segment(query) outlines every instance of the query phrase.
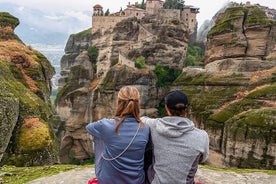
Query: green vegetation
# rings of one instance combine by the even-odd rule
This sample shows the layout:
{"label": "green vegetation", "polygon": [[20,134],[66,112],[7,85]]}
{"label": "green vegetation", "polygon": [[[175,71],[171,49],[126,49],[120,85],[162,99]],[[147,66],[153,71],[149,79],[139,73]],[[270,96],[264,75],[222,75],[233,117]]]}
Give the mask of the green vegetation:
{"label": "green vegetation", "polygon": [[190,66],[202,66],[205,64],[202,61],[204,57],[204,50],[201,48],[197,46],[191,45],[188,46],[187,55],[183,63],[184,68],[185,67]]}
{"label": "green vegetation", "polygon": [[194,76],[188,75],[187,73],[183,73],[174,81],[174,85],[199,85],[222,86],[226,85],[229,86],[240,86],[245,85],[247,84],[249,79],[245,77],[242,73],[234,73],[229,76],[213,76],[206,72],[202,72],[198,74],[194,74]]}
{"label": "green vegetation", "polygon": [[224,16],[219,16],[224,18],[218,19],[216,25],[209,31],[208,36],[215,35],[220,33],[224,31],[233,31],[235,27],[234,26],[234,21],[237,20],[243,20],[244,12],[244,7],[233,7],[226,9],[226,11],[224,12]]}
{"label": "green vegetation", "polygon": [[136,57],[135,63],[135,67],[139,69],[146,68],[147,65],[146,64],[145,57],[141,56],[137,58]]}
{"label": "green vegetation", "polygon": [[257,25],[264,26],[269,26],[273,24],[275,25],[276,24],[274,20],[270,20],[267,16],[263,9],[260,8],[256,6],[251,6],[253,7],[247,7],[249,8],[245,10],[247,14],[247,19],[246,17],[245,25],[248,27]]}
{"label": "green vegetation", "polygon": [[[255,128],[259,127],[258,132],[252,137],[249,138],[257,139],[255,138],[261,139],[262,134],[259,132],[264,131],[270,132],[271,129],[275,129],[276,127],[276,121],[274,117],[273,117],[276,113],[276,109],[270,108],[272,109],[253,109],[246,112],[238,115],[226,123],[228,124],[232,124],[231,132],[233,133],[237,130],[236,128],[243,126],[250,126],[251,128],[255,127]],[[250,136],[249,131],[247,136]],[[274,136],[274,140],[276,137],[276,136]],[[251,129],[251,130],[252,131],[254,129]]]}
{"label": "green vegetation", "polygon": [[[10,63],[0,61],[0,79],[1,85],[0,94],[4,96],[11,96],[8,94],[12,94],[18,98],[20,103],[20,116],[24,118],[29,117],[30,113],[33,117],[39,117],[44,120],[47,121],[50,115],[53,113],[51,108],[41,99],[31,91],[24,85],[19,81],[16,80],[11,72],[10,67]],[[17,75],[18,76],[20,76],[18,70]],[[14,67],[12,71],[16,70]]]}
{"label": "green vegetation", "polygon": [[165,0],[164,6],[162,6],[166,9],[181,9],[183,7],[184,3],[184,1],[182,0]]}
{"label": "green vegetation", "polygon": [[[225,115],[218,115],[219,117],[222,116],[224,119],[220,121],[216,119],[211,119],[214,117],[208,117],[213,114],[215,109],[219,108],[228,101],[232,101],[235,97],[239,86],[243,86],[244,81],[243,80],[239,83],[240,78],[244,78],[242,75],[234,74],[230,76],[221,77],[219,76],[214,76],[205,72],[196,74],[196,73],[191,74],[183,73],[174,81],[173,86],[185,86],[184,90],[188,96],[190,100],[191,108],[192,108],[193,116],[198,118],[199,121],[204,120],[207,126],[210,126],[216,128],[221,128],[222,122],[229,116],[234,113],[224,112],[228,115],[225,117]],[[231,82],[229,86],[229,81]],[[231,85],[232,81],[234,83]]]}
{"label": "green vegetation", "polygon": [[82,31],[76,34],[71,35],[74,37],[81,37],[90,36],[91,34],[91,29],[93,28],[89,28],[89,29]]}
{"label": "green vegetation", "polygon": [[106,16],[107,16],[111,13],[110,12],[108,8],[104,14]]}
{"label": "green vegetation", "polygon": [[[263,142],[267,145],[275,143],[276,139],[276,135],[272,133],[276,130],[276,121],[275,119],[276,109],[271,108],[269,109],[253,109],[240,114],[235,116],[227,121],[226,122],[226,126],[228,130],[229,136],[236,140],[234,141],[239,141],[243,142],[248,140],[253,141],[259,142]],[[270,169],[275,170],[275,167],[273,163],[275,158],[271,155],[265,155],[266,148],[264,148],[264,153],[261,160],[256,158],[252,151],[248,153],[248,158],[238,158],[240,157],[235,158],[236,165],[240,168],[251,168]]]}
{"label": "green vegetation", "polygon": [[[259,109],[263,106],[263,102],[255,99],[270,99],[272,100],[276,98],[275,89],[276,91],[276,84],[255,91],[246,96],[245,98],[241,100],[231,104],[218,113],[211,115],[208,119],[206,123],[211,124],[215,122],[218,123],[223,123],[229,120],[239,114],[250,110],[253,109]],[[257,116],[257,114],[256,113],[256,117],[251,120],[248,123],[252,124],[254,122],[258,123],[256,122],[262,123],[267,119],[261,115]],[[269,115],[269,112],[264,110],[260,112],[266,112],[265,115],[268,119],[269,118],[268,113]],[[249,119],[249,115],[252,113],[249,113],[247,117],[247,122]],[[260,120],[258,119],[261,118]]]}
{"label": "green vegetation", "polygon": [[56,174],[74,169],[81,169],[85,167],[91,167],[91,169],[93,169],[93,165],[80,166],[74,165],[51,165],[47,166],[29,167],[22,167],[6,166],[2,166],[0,169],[1,176],[3,172],[1,183],[6,184],[20,184],[24,183],[43,177],[54,175]]}
{"label": "green vegetation", "polygon": [[145,9],[146,7],[145,0],[142,0],[141,4],[140,5],[137,1],[135,4],[136,7],[141,9]]}
{"label": "green vegetation", "polygon": [[38,120],[28,121],[30,122],[25,122],[21,128],[21,130],[19,134],[18,149],[21,151],[19,152],[27,153],[44,149],[46,147],[50,146],[52,143],[52,139],[50,129],[46,124],[41,122],[37,119]]}
{"label": "green vegetation", "polygon": [[19,25],[19,19],[13,16],[7,12],[0,12],[0,28],[5,27],[11,27],[11,29],[5,29],[5,31],[1,31],[0,34],[0,40],[6,40],[10,39],[19,40],[17,41],[22,42],[19,37],[15,34],[14,35],[13,29],[14,31],[15,27]]}
{"label": "green vegetation", "polygon": [[198,75],[194,76],[187,75],[186,73],[182,73],[174,82],[174,85],[178,86],[183,85],[201,85],[205,84],[205,79],[206,81],[209,76],[210,75],[206,73],[202,73]]}
{"label": "green vegetation", "polygon": [[206,123],[209,125],[213,124],[214,122],[219,123],[223,123],[232,118],[236,115],[240,113],[248,110],[252,108],[260,108],[261,106],[261,104],[256,101],[248,99],[245,99],[229,105],[229,106],[218,113],[211,115],[208,119]]}
{"label": "green vegetation", "polygon": [[9,26],[13,28],[14,29],[18,24],[19,26],[19,19],[13,16],[7,12],[0,12],[0,27],[4,27]]}
{"label": "green vegetation", "polygon": [[171,85],[174,81],[181,73],[181,71],[179,70],[174,69],[167,67],[169,66],[164,66],[156,65],[154,71],[154,72],[157,76],[158,81],[157,82],[157,86],[160,87],[167,87]]}
{"label": "green vegetation", "polygon": [[275,21],[269,19],[263,10],[257,6],[251,6],[247,7],[241,6],[237,6],[239,7],[233,7],[229,8],[223,13],[224,15],[220,17],[217,21],[216,25],[209,31],[208,36],[216,35],[225,31],[234,31],[238,29],[241,29],[241,27],[235,27],[235,23],[239,26],[241,25],[236,23],[236,21],[240,21],[242,23],[243,20],[245,20],[244,24],[246,28],[247,27],[251,27],[257,25],[261,26],[262,27],[266,26],[275,25]]}
{"label": "green vegetation", "polygon": [[67,82],[58,92],[56,96],[55,103],[60,101],[62,98],[66,98],[67,97],[67,93],[68,94],[76,89],[80,88],[81,86],[80,84],[76,84],[71,82]]}
{"label": "green vegetation", "polygon": [[[43,160],[49,159],[49,154],[57,154],[56,148],[54,148],[54,140],[50,132],[48,125],[44,124],[45,123],[41,124],[43,128],[40,130],[36,129],[25,129],[21,127],[24,120],[34,117],[41,122],[48,122],[53,116],[53,111],[51,106],[47,102],[43,101],[43,94],[38,95],[29,89],[29,87],[24,79],[23,75],[19,69],[12,63],[8,62],[0,61],[0,83],[1,87],[0,92],[0,96],[4,96],[6,100],[12,101],[17,100],[19,106],[15,111],[19,112],[19,114],[9,114],[9,116],[17,116],[14,118],[18,119],[17,125],[14,130],[14,135],[10,143],[10,150],[14,150],[10,153],[5,154],[2,160],[2,163],[7,164],[12,164],[20,166],[27,164],[37,163]],[[37,81],[28,81],[31,82],[36,82],[41,90],[43,86],[47,84],[45,82],[43,85],[44,76],[39,71],[35,72],[34,68],[38,66],[38,70],[41,70],[40,65],[33,64],[31,70],[33,74],[38,73],[38,75],[31,75],[36,77]],[[5,108],[5,105],[10,103],[5,103],[0,104]],[[28,155],[23,154],[24,152],[28,152]],[[6,97],[11,97],[11,100],[10,100]],[[45,145],[49,145],[46,149]],[[42,136],[47,135],[44,137]],[[36,138],[41,137],[38,139]]]}
{"label": "green vegetation", "polygon": [[247,98],[256,99],[256,98],[260,99],[265,98],[271,98],[272,100],[274,99],[275,101],[276,97],[276,92],[275,94],[276,88],[276,83],[273,83],[273,84],[269,86],[255,91],[249,94],[248,94]]}
{"label": "green vegetation", "polygon": [[97,61],[97,58],[99,53],[98,48],[94,47],[95,46],[91,46],[86,50],[88,51],[88,55],[90,59],[90,60],[94,65]]}

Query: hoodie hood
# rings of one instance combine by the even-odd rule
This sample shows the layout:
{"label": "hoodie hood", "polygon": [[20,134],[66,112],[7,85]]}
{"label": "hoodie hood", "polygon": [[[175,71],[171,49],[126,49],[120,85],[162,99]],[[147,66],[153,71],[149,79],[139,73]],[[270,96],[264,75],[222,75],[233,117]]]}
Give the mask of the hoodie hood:
{"label": "hoodie hood", "polygon": [[156,131],[160,134],[169,137],[179,137],[185,133],[187,132],[195,129],[194,123],[190,120],[189,119],[176,116],[166,116],[166,117],[155,119],[158,121],[155,125]]}

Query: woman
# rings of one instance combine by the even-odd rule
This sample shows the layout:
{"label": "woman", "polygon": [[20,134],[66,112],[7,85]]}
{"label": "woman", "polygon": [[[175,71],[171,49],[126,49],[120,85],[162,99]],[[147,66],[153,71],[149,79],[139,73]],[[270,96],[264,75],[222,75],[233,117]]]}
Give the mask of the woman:
{"label": "woman", "polygon": [[149,135],[149,127],[145,125],[139,118],[140,108],[140,97],[138,89],[129,85],[120,89],[118,96],[117,108],[115,116],[113,119],[102,119],[96,122],[90,123],[86,126],[87,131],[94,137],[94,145],[96,165],[96,176],[100,184],[143,184],[145,179],[145,174],[143,169],[144,163],[144,154]]}

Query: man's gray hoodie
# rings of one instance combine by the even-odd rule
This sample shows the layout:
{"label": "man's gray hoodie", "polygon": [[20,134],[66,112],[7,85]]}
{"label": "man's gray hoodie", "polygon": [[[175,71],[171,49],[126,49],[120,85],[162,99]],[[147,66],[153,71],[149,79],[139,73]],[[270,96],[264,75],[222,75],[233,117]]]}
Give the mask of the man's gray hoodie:
{"label": "man's gray hoodie", "polygon": [[152,140],[154,151],[154,161],[153,168],[155,173],[153,181],[150,183],[155,184],[165,184],[169,183],[176,184],[190,184],[194,183],[194,177],[198,167],[198,162],[203,162],[207,159],[209,152],[209,141],[208,134],[203,130],[195,128],[194,123],[189,119],[176,116],[165,116],[167,117],[153,119],[146,117],[142,117],[141,120],[146,124],[150,126]]}

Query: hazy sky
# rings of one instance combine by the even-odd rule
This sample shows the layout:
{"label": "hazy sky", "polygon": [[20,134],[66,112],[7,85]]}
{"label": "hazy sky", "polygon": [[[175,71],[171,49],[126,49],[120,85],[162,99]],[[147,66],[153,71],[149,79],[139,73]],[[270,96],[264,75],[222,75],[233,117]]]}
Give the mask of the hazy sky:
{"label": "hazy sky", "polygon": [[[122,6],[123,10],[129,2],[132,3],[139,2],[140,4],[143,0],[0,0],[0,7],[2,2],[10,2],[18,4],[23,7],[28,6],[42,10],[52,12],[69,12],[69,14],[74,14],[78,15],[79,11],[91,11],[92,15],[92,8],[95,4],[99,4],[103,6],[105,10],[109,8],[110,12],[115,12],[119,11]],[[200,8],[200,12],[197,16],[199,26],[202,24],[204,20],[209,19],[226,3],[230,0],[186,0],[185,3],[187,5],[192,5]],[[264,6],[268,6],[268,7],[276,9],[276,0],[251,0],[251,3],[258,3]],[[232,0],[239,3],[242,2],[244,3],[248,0]]]}

